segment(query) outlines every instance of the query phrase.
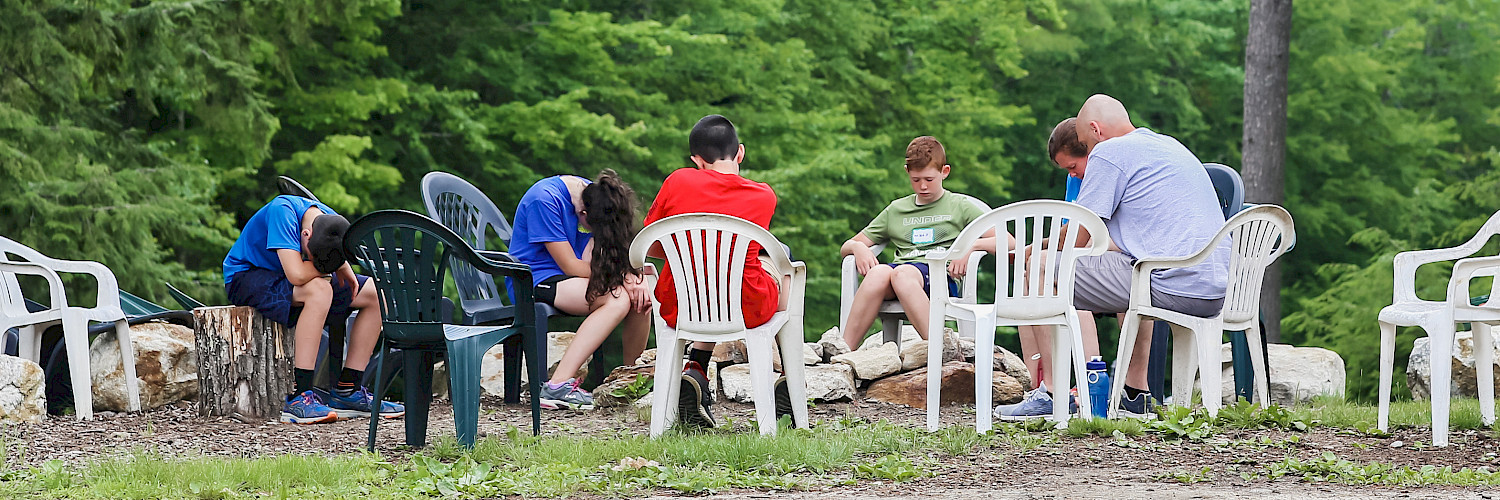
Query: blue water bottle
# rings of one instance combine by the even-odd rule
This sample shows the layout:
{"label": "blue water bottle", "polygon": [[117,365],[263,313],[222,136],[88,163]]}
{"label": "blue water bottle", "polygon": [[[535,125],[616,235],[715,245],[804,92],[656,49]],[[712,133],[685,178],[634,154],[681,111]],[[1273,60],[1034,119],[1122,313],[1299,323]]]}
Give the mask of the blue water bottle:
{"label": "blue water bottle", "polygon": [[1107,364],[1098,356],[1094,356],[1086,365],[1086,372],[1088,391],[1090,399],[1091,410],[1094,417],[1107,418],[1107,412],[1110,388],[1110,380],[1107,371]]}

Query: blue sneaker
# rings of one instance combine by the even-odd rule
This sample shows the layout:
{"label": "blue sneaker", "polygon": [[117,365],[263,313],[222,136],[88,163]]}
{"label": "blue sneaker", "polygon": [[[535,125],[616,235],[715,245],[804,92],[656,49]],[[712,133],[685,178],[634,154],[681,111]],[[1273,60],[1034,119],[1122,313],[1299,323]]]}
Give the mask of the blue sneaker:
{"label": "blue sneaker", "polygon": [[1135,398],[1129,398],[1122,395],[1118,408],[1117,416],[1145,420],[1153,420],[1157,417],[1153,411],[1152,396],[1148,393],[1143,392],[1138,394]]}
{"label": "blue sneaker", "polygon": [[284,423],[311,424],[331,422],[338,420],[338,414],[322,402],[320,397],[313,390],[307,390],[288,399],[283,408],[279,420]]}
{"label": "blue sneaker", "polygon": [[[1038,388],[1028,392],[1023,400],[1019,403],[1011,405],[999,405],[994,410],[994,417],[1006,421],[1018,421],[1049,417],[1052,413],[1053,399],[1044,381]],[[1075,398],[1070,395],[1069,402],[1069,412],[1074,413],[1078,412]]]}
{"label": "blue sneaker", "polygon": [[[347,397],[339,396],[336,391],[331,396],[330,406],[337,412],[339,417],[344,419],[370,417],[374,396],[366,387],[361,387]],[[381,401],[380,416],[389,419],[398,418],[404,416],[405,410],[404,405],[387,401]]]}

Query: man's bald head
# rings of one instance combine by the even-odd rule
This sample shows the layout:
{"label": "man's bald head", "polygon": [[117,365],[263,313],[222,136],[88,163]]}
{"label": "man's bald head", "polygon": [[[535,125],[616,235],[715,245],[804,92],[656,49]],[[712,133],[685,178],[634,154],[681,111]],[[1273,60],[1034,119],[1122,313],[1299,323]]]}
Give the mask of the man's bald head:
{"label": "man's bald head", "polygon": [[1076,123],[1079,138],[1087,147],[1091,151],[1099,142],[1127,134],[1135,129],[1123,104],[1111,97],[1103,94],[1095,94],[1087,99],[1079,112]]}

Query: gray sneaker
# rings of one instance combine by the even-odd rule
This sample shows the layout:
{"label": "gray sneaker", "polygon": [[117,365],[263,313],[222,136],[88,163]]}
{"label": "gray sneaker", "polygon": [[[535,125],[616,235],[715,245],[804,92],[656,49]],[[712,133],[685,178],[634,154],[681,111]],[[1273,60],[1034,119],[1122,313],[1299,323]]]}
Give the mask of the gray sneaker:
{"label": "gray sneaker", "polygon": [[555,387],[545,381],[542,385],[540,404],[542,408],[551,409],[567,408],[578,410],[589,410],[594,408],[594,403],[591,394],[578,388],[578,380],[571,378],[559,386]]}
{"label": "gray sneaker", "polygon": [[[1050,417],[1052,413],[1053,399],[1044,381],[1038,388],[1028,392],[1022,402],[1012,405],[1005,405],[997,406],[994,410],[994,417],[1006,421],[1019,421]],[[1069,413],[1077,413],[1078,409],[1076,402],[1070,394],[1069,407]]]}

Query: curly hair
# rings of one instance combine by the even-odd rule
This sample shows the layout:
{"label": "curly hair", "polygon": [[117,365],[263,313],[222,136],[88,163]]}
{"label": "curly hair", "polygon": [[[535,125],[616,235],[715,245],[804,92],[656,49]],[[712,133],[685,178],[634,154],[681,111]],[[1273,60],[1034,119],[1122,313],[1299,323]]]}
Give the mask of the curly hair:
{"label": "curly hair", "polygon": [[922,136],[914,139],[910,142],[906,150],[906,156],[905,167],[907,171],[915,171],[924,169],[929,167],[940,168],[947,164],[946,154],[943,146],[938,140],[931,136]]}
{"label": "curly hair", "polygon": [[612,169],[604,169],[598,176],[582,193],[583,208],[586,212],[585,219],[592,231],[594,243],[590,265],[590,276],[585,299],[589,302],[623,285],[626,276],[639,274],[629,263],[629,247],[637,231],[635,214],[637,202],[633,190],[621,180],[618,174]]}

